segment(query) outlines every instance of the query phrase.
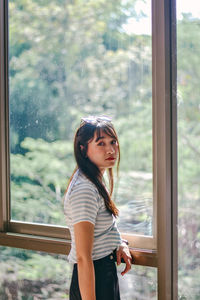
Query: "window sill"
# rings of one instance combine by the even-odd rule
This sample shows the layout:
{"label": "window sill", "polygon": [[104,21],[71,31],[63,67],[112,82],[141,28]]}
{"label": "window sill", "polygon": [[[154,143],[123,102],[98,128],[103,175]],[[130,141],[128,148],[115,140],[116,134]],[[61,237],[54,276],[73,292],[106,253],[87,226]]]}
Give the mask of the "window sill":
{"label": "window sill", "polygon": [[[0,246],[6,246],[38,251],[42,251],[50,253],[62,254],[66,255],[69,253],[71,245],[71,241],[66,239],[57,238],[53,238],[42,236],[38,236],[26,234],[22,234],[16,233],[9,232],[5,233],[0,233]],[[157,267],[157,252],[154,250],[134,248],[130,248],[130,251],[133,257],[133,263],[136,265],[149,266],[153,267]]]}

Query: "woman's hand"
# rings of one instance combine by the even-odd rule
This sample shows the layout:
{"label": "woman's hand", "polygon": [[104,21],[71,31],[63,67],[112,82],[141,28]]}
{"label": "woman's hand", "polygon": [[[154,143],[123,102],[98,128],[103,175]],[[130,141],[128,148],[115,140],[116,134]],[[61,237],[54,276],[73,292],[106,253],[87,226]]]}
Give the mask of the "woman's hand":
{"label": "woman's hand", "polygon": [[120,265],[121,263],[121,259],[123,259],[126,265],[126,266],[123,272],[121,272],[122,277],[125,273],[126,273],[131,269],[131,265],[132,259],[128,246],[124,243],[123,243],[118,247],[117,254],[117,265]]}

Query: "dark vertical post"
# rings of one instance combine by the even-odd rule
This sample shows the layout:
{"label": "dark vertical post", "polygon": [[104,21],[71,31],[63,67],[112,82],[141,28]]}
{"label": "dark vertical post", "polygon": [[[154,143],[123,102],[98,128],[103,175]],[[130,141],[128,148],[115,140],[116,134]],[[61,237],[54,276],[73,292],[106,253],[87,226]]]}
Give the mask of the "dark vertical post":
{"label": "dark vertical post", "polygon": [[8,45],[8,1],[0,1],[0,231],[6,231],[10,217],[9,208],[9,183],[8,172],[9,168],[8,151],[8,136],[9,132],[8,111]]}
{"label": "dark vertical post", "polygon": [[172,265],[172,299],[174,300],[178,299],[178,163],[177,158],[178,152],[177,143],[178,145],[177,122],[177,35],[176,28],[177,30],[176,17],[176,0],[171,0],[170,12],[171,16],[170,28],[171,34],[171,42],[170,46],[171,56],[171,82],[172,80],[171,87],[171,118],[172,122],[171,127],[171,134],[172,146],[171,150],[172,156],[172,163],[171,161],[172,169],[172,197],[171,201],[172,209],[171,215],[172,214],[172,259],[171,263]]}

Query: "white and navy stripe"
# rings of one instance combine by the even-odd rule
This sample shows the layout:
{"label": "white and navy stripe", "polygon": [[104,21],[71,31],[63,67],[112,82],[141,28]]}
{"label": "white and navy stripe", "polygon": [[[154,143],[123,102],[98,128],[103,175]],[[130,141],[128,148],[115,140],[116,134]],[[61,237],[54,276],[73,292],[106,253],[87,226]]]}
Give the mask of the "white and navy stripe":
{"label": "white and navy stripe", "polygon": [[104,200],[100,195],[95,185],[78,169],[74,175],[67,192],[64,203],[64,212],[66,216],[66,221],[71,233],[72,245],[70,253],[68,257],[70,263],[77,263],[76,255],[76,251],[74,233],[73,225],[80,222],[85,221],[91,222],[94,226],[94,241],[92,255],[92,259],[95,260],[102,258],[106,256],[112,252],[122,242],[120,234],[117,228],[115,219],[113,215],[108,211],[105,205]]}

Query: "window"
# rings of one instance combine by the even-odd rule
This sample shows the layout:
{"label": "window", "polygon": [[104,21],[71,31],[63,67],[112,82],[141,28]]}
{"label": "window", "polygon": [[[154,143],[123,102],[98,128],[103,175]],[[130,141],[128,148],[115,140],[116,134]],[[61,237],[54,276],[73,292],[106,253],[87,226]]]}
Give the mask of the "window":
{"label": "window", "polygon": [[[121,163],[119,180],[117,181],[115,195],[121,214],[119,225],[124,232],[135,233],[152,237],[152,210],[152,91],[151,2],[138,1],[134,3],[113,3],[93,1],[75,3],[62,6],[59,1],[55,1],[50,4],[36,1],[23,3],[9,0],[9,104],[10,120],[10,164],[11,186],[11,217],[13,221],[21,221],[47,224],[66,225],[63,216],[62,198],[66,185],[75,165],[73,157],[73,134],[82,116],[90,114],[105,114],[112,117],[120,135],[121,151]],[[147,28],[141,32],[137,32],[135,27],[141,30],[141,23],[147,20]],[[145,17],[139,16],[146,13]]]}
{"label": "window", "polygon": [[[60,299],[66,299],[66,294],[68,297],[72,270],[72,265],[67,262],[66,255],[49,254],[47,253],[0,246],[0,267],[1,271],[0,278],[0,296],[3,300],[7,294],[12,295],[13,298],[19,297],[24,298],[37,298],[57,300]],[[126,278],[119,276],[120,282],[120,287],[121,299],[128,300],[136,299],[135,297],[140,300],[144,299],[157,299],[157,270],[154,268],[142,266],[136,266],[127,274]],[[122,266],[118,267],[118,272],[122,271]]]}
{"label": "window", "polygon": [[[71,135],[82,113],[105,113],[113,116],[120,111],[120,116],[116,125],[125,149],[129,150],[128,158],[122,162],[123,171],[129,173],[129,185],[133,184],[135,195],[142,195],[141,199],[133,199],[130,192],[133,188],[125,192],[131,211],[138,200],[136,208],[147,210],[133,216],[140,229],[134,233],[125,213],[122,222],[124,235],[130,242],[136,264],[158,267],[158,294],[161,299],[168,299],[169,291],[176,296],[176,136],[176,92],[176,69],[175,40],[175,8],[170,1],[152,0],[152,41],[149,35],[133,35],[130,31],[139,1],[104,3],[106,14],[102,14],[102,2],[91,1],[88,5],[77,7],[69,4],[53,1],[47,8],[42,1],[29,2],[9,1],[9,11],[7,1],[1,4],[1,129],[1,205],[1,244],[4,245],[64,254],[69,251],[70,237],[59,212],[55,208],[59,202],[65,183],[66,174],[70,174],[73,169],[71,143]],[[117,200],[126,214],[126,208],[122,202],[122,191],[126,176],[122,176]],[[136,128],[133,135],[126,121],[127,115],[131,125]],[[66,134],[63,117],[71,127]],[[60,173],[60,180],[54,176],[56,168]],[[142,5],[150,8],[149,0]],[[49,205],[49,213],[45,210],[47,201]],[[68,169],[63,168],[63,157],[66,165]],[[60,137],[65,143],[58,140],[57,131]],[[53,166],[48,162],[55,158]],[[67,95],[68,101],[61,103]],[[135,150],[136,158],[131,160]],[[8,36],[9,40],[9,60],[8,57]],[[37,199],[42,204],[37,207]],[[38,213],[32,215],[32,209]],[[145,207],[141,208],[141,200]],[[142,166],[137,161],[142,160]],[[8,86],[8,73],[10,77]]]}
{"label": "window", "polygon": [[199,63],[199,30],[200,20],[199,7],[197,7],[195,1],[187,2],[177,1],[177,72],[178,106],[178,174],[178,231],[178,294],[181,299],[198,299],[200,294],[199,279],[199,265],[200,260],[199,256],[200,240],[200,220],[199,207],[200,201],[199,178],[200,170],[198,161],[200,157],[199,136],[200,131],[199,120],[199,82],[200,78]]}

